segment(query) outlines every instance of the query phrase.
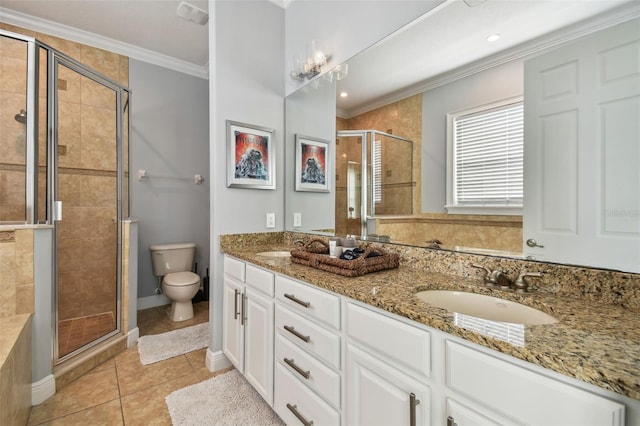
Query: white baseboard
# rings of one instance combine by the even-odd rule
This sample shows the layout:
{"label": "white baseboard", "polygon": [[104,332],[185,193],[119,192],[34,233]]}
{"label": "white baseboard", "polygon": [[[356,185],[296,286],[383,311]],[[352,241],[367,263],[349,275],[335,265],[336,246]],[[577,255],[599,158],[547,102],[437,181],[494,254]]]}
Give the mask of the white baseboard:
{"label": "white baseboard", "polygon": [[38,405],[45,401],[56,393],[55,377],[53,374],[49,374],[49,375],[40,380],[31,384],[31,403],[33,406]]}
{"label": "white baseboard", "polygon": [[137,310],[141,310],[151,308],[153,307],[166,305],[172,303],[164,294],[160,294],[146,297],[138,298],[137,301]]}
{"label": "white baseboard", "polygon": [[223,353],[222,351],[213,352],[211,349],[207,349],[206,358],[206,366],[210,372],[215,372],[232,366],[231,362],[228,359]]}
{"label": "white baseboard", "polygon": [[139,328],[137,327],[127,333],[127,348],[135,347],[139,338]]}

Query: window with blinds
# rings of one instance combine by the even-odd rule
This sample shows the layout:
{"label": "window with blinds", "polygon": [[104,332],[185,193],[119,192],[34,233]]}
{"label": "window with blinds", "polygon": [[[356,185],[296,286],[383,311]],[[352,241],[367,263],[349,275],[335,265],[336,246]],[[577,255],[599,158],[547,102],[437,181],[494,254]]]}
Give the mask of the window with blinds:
{"label": "window with blinds", "polygon": [[373,177],[373,200],[376,204],[382,202],[382,154],[381,141],[377,140],[372,140],[372,155]]}
{"label": "window with blinds", "polygon": [[450,184],[447,207],[450,212],[465,213],[461,210],[475,210],[475,214],[518,214],[522,207],[523,196],[523,105],[521,100],[474,110],[462,112],[449,117],[450,146],[449,173]]}

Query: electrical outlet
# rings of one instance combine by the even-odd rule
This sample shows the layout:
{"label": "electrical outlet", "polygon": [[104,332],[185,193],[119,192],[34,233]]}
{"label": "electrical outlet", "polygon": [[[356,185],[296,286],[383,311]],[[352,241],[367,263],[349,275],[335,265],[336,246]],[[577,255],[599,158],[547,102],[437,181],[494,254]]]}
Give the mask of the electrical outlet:
{"label": "electrical outlet", "polygon": [[301,213],[294,213],[293,216],[293,226],[296,227],[301,227],[302,215]]}
{"label": "electrical outlet", "polygon": [[266,228],[275,228],[275,213],[267,213],[266,216]]}

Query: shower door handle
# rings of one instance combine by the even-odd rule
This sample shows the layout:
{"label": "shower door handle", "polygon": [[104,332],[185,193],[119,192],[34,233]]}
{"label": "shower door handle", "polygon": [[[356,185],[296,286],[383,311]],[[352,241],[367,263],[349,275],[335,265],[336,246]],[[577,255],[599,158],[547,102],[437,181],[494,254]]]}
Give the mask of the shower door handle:
{"label": "shower door handle", "polygon": [[62,201],[54,201],[52,216],[53,216],[53,221],[61,221],[62,219]]}

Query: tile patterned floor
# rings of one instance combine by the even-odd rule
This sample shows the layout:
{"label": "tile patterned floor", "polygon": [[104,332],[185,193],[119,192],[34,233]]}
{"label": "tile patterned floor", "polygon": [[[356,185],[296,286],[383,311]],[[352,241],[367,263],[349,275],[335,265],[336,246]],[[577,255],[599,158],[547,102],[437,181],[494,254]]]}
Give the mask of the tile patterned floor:
{"label": "tile patterned floor", "polygon": [[[205,366],[206,348],[156,363],[144,366],[140,363],[137,347],[126,350],[100,365],[63,388],[55,395],[43,403],[32,408],[28,424],[33,425],[160,425],[171,425],[170,418],[164,398],[173,391],[210,378],[214,376]],[[165,313],[166,307],[153,308],[137,312],[140,335],[156,334],[201,323],[208,321],[208,302],[194,304],[195,317],[191,320],[178,323],[172,323]]]}
{"label": "tile patterned floor", "polygon": [[116,329],[113,312],[106,312],[100,314],[70,319],[59,321],[58,327],[59,343],[59,355],[61,357],[102,336]]}

